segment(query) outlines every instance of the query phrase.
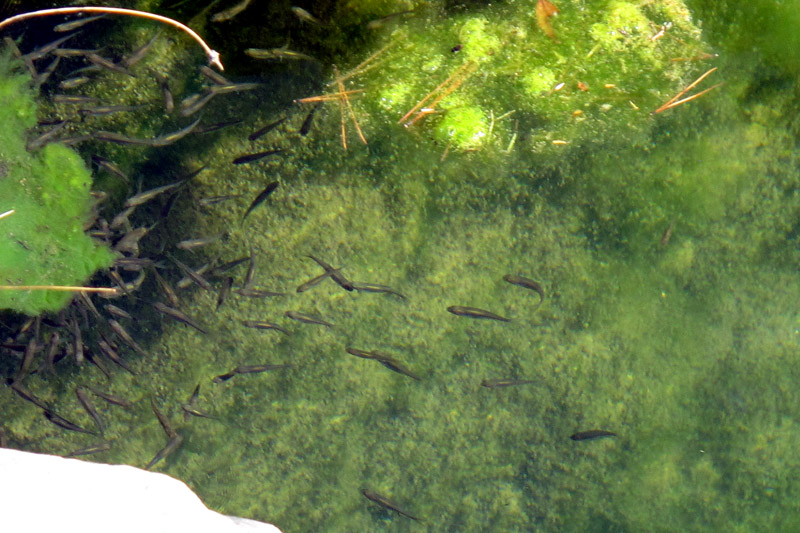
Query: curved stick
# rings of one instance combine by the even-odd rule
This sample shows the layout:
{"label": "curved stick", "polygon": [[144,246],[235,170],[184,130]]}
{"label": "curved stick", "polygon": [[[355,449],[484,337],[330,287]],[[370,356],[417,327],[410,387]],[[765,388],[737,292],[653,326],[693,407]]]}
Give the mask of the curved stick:
{"label": "curved stick", "polygon": [[173,19],[152,13],[130,9],[120,8],[88,6],[80,6],[78,7],[71,7],[47,9],[19,14],[6,19],[0,22],[0,29],[19,21],[39,16],[58,15],[81,13],[101,13],[134,16],[157,21],[168,24],[185,32],[198,42],[203,49],[206,55],[210,65],[217,67],[220,71],[224,70],[218,52],[210,48],[200,36],[193,30],[187,26]]}

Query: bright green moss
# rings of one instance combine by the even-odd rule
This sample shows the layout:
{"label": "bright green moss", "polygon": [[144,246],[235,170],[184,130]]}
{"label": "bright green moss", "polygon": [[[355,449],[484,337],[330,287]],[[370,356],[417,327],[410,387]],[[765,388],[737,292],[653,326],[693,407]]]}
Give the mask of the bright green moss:
{"label": "bright green moss", "polygon": [[[15,214],[0,220],[0,284],[15,285],[81,285],[96,269],[109,265],[113,257],[107,248],[99,246],[83,233],[83,224],[89,215],[91,175],[81,159],[75,152],[62,145],[50,144],[34,154],[25,149],[26,130],[35,122],[36,107],[27,77],[14,73],[6,55],[0,61],[0,96],[3,104],[0,108],[0,120],[4,125],[0,139],[0,213],[14,208]],[[72,296],[67,292],[43,291],[20,292],[15,291],[0,291],[0,309],[10,309],[34,315],[44,311],[60,309]]]}
{"label": "bright green moss", "polygon": [[458,33],[460,43],[462,46],[466,56],[471,60],[480,62],[489,60],[495,53],[499,52],[501,45],[500,39],[496,33],[490,31],[488,20],[482,17],[476,17],[467,20],[460,29]]}
{"label": "bright green moss", "polygon": [[482,145],[488,133],[488,119],[480,108],[472,106],[471,107],[455,108],[449,112],[438,124],[436,132],[437,136],[454,147],[461,150],[476,149]]}
{"label": "bright green moss", "polygon": [[523,79],[523,85],[525,89],[525,95],[529,98],[539,98],[543,96],[549,91],[553,90],[557,83],[557,79],[555,73],[550,69],[544,66],[540,66],[534,68],[531,72],[525,75]]}

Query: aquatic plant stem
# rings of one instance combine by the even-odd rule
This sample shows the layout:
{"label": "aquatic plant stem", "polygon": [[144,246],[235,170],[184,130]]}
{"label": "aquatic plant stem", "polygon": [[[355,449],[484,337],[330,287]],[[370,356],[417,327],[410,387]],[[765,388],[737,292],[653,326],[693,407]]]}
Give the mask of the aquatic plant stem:
{"label": "aquatic plant stem", "polygon": [[6,19],[0,22],[0,30],[16,22],[40,16],[59,15],[82,13],[101,13],[133,16],[162,22],[184,31],[200,44],[206,55],[210,65],[217,67],[221,71],[225,71],[218,52],[210,48],[196,32],[187,26],[171,18],[147,12],[130,9],[93,6],[79,6],[75,7],[53,8],[19,14]]}
{"label": "aquatic plant stem", "polygon": [[106,293],[118,293],[118,288],[93,287],[73,286],[59,286],[37,285],[22,286],[4,285],[0,285],[0,290],[47,290],[71,292],[83,292]]}

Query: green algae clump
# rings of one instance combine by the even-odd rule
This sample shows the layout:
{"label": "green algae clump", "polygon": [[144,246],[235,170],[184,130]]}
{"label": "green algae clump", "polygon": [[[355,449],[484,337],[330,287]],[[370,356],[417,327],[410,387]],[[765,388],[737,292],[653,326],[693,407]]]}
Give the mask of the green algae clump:
{"label": "green algae clump", "polygon": [[[100,246],[84,233],[83,225],[90,213],[90,195],[91,175],[78,154],[63,145],[49,144],[37,152],[28,152],[25,143],[26,131],[36,124],[36,106],[29,76],[16,72],[7,52],[0,57],[0,122],[4,126],[0,135],[0,212],[15,210],[13,214],[0,220],[0,285],[79,285],[96,270],[110,264],[113,256],[107,248]],[[16,291],[0,290],[0,309],[9,309],[33,315],[59,309],[69,301],[73,293],[50,291]]]}

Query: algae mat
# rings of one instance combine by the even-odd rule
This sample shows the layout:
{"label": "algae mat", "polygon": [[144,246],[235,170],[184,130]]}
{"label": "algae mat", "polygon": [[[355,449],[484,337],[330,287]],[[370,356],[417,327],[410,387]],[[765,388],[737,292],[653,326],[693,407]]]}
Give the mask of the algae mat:
{"label": "algae mat", "polygon": [[[558,136],[547,134],[559,118],[532,105],[488,126],[512,108],[515,86],[491,100],[477,89],[482,83],[502,87],[519,45],[480,78],[470,78],[434,105],[439,109],[406,128],[381,103],[369,91],[390,68],[375,67],[347,89],[368,92],[353,104],[369,144],[361,144],[341,97],[314,110],[308,133],[301,133],[313,107],[288,105],[290,99],[335,92],[336,74],[328,66],[278,62],[262,77],[229,67],[231,79],[264,83],[266,87],[210,103],[202,122],[244,121],[211,134],[190,136],[164,151],[104,150],[152,187],[170,181],[164,169],[205,167],[142,251],[173,250],[186,237],[217,237],[209,246],[178,255],[192,267],[254,255],[253,287],[286,294],[259,299],[232,295],[216,311],[218,292],[189,288],[179,293],[180,308],[208,331],[208,335],[156,315],[148,303],[162,297],[154,283],[142,289],[135,323],[126,323],[150,355],[126,354],[138,375],[114,371],[110,382],[92,367],[76,371],[65,361],[56,377],[30,376],[25,385],[69,418],[90,423],[72,397],[75,384],[93,384],[134,400],[134,408],[101,407],[112,449],[96,459],[145,466],[167,441],[149,406],[152,396],[185,439],[181,447],[155,467],[189,483],[210,506],[225,513],[271,521],[287,531],[636,531],[792,529],[798,517],[796,481],[798,316],[797,243],[797,83],[792,64],[777,60],[775,45],[743,54],[721,32],[702,35],[685,30],[715,60],[672,73],[662,87],[616,99],[579,101],[587,122],[576,122],[569,106],[585,91],[553,92],[564,112]],[[9,446],[65,454],[95,440],[50,426],[33,407],[3,388],[2,399]],[[473,39],[475,48],[496,46],[487,34],[496,8],[471,5],[425,14],[433,31]],[[353,67],[385,45],[381,39],[345,52],[310,29],[291,46]],[[713,65],[724,86],[682,106],[652,116],[650,112]],[[322,258],[350,282],[385,284],[403,295],[346,290],[328,277],[301,294],[296,287],[326,271],[306,255]],[[420,380],[347,352],[347,347],[387,354]],[[449,306],[472,306],[512,319],[508,322],[475,319],[448,313]],[[238,365],[290,364],[285,368],[212,382]],[[362,488],[387,496],[419,522],[384,509],[363,497]],[[161,46],[152,62],[161,66],[188,60],[192,51]],[[520,274],[540,282],[546,297],[540,307],[537,293],[503,281],[506,274]],[[199,382],[202,388],[194,406],[215,418],[185,418],[181,407]],[[157,113],[125,130],[131,136],[162,132]],[[236,157],[278,147],[284,153],[250,164],[232,165]],[[149,83],[111,77],[95,90],[111,99],[122,84]],[[243,220],[251,201],[273,180],[280,186]],[[617,433],[611,438],[572,441],[571,434],[596,429]],[[332,327],[293,321],[284,312],[302,312],[332,323]],[[198,79],[173,72],[173,88],[188,94]],[[259,141],[246,140],[249,133],[283,117],[287,119]],[[242,320],[269,320],[288,332],[244,328]],[[398,21],[412,47],[420,30],[412,19]],[[451,62],[430,75],[430,90],[455,70]],[[635,20],[640,12],[621,2],[608,11]],[[481,386],[494,378],[533,381],[509,387]],[[559,80],[569,66],[526,74]],[[658,25],[626,32],[634,39],[651,39]],[[142,28],[114,28],[126,38],[144,41]],[[241,195],[210,207],[199,200],[229,194]],[[557,18],[552,25],[562,41],[582,28],[560,29]],[[248,265],[226,273],[241,287]],[[342,116],[347,120],[348,149],[341,144]],[[165,266],[165,277],[174,283],[182,274]],[[697,14],[714,13],[714,6],[698,2]],[[661,65],[651,51],[636,60]],[[259,48],[282,47],[263,36]],[[294,24],[291,11],[275,25]],[[392,3],[381,14],[404,11]],[[497,8],[505,17],[515,2]],[[253,30],[242,21],[242,39]],[[627,52],[609,48],[606,58]],[[678,3],[661,3],[676,14]],[[538,28],[529,14],[527,31]]]}

